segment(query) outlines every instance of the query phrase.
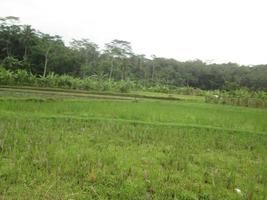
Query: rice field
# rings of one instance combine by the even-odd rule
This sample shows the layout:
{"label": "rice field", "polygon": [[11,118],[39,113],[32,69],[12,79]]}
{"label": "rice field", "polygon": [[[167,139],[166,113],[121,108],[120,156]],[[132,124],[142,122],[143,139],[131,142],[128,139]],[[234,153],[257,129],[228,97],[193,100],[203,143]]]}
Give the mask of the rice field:
{"label": "rice field", "polygon": [[239,199],[267,199],[267,109],[262,109],[210,104],[192,100],[162,100],[137,98],[119,99],[85,98],[56,96],[28,94],[23,95],[5,92],[0,92],[0,199],[151,199],[180,199],[184,200]]}

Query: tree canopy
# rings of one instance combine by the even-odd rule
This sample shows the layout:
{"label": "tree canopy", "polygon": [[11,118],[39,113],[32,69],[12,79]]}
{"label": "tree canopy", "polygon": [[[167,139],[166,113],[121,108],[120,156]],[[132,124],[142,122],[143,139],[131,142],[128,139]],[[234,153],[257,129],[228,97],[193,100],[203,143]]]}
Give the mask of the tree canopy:
{"label": "tree canopy", "polygon": [[39,32],[29,25],[21,25],[17,17],[10,16],[8,17],[0,18],[0,64],[4,67],[10,70],[24,69],[36,75],[45,76],[50,73],[62,74],[66,74],[78,77],[97,76],[102,76],[108,79],[119,80],[133,80],[148,85],[163,84],[177,86],[189,86],[206,90],[221,89],[229,90],[244,87],[254,90],[267,90],[267,65],[245,66],[241,66],[235,63],[215,64],[208,64],[200,60],[181,62],[174,59],[170,59],[153,56],[150,58],[134,53],[130,42],[116,39],[106,44],[104,48],[100,50],[99,46],[89,39],[74,40],[68,45],[65,44],[61,37]]}

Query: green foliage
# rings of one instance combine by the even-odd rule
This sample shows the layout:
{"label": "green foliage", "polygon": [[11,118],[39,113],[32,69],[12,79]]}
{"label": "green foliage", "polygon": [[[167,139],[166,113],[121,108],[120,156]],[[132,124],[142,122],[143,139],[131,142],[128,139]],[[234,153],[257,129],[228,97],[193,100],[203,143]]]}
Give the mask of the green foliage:
{"label": "green foliage", "polygon": [[14,83],[14,76],[12,71],[7,70],[1,66],[0,67],[0,84],[3,85],[13,85]]}
{"label": "green foliage", "polygon": [[258,107],[267,108],[267,92],[261,91],[250,91],[246,89],[237,89],[239,90],[225,91],[218,91],[215,93],[208,93],[205,98],[205,101],[209,103],[217,103],[234,105],[252,107]]}
{"label": "green foliage", "polygon": [[21,68],[23,66],[23,62],[16,58],[11,56],[7,56],[7,57],[3,59],[2,64],[4,66],[8,68],[9,69],[15,70]]}
{"label": "green foliage", "polygon": [[169,93],[170,90],[169,89],[167,86],[161,84],[160,86],[159,84],[148,88],[148,91],[156,92]]}
{"label": "green foliage", "polygon": [[117,85],[117,88],[118,86],[120,92],[125,93],[126,93],[135,88],[135,83],[129,80],[125,80],[127,81],[119,81]]}
{"label": "green foliage", "polygon": [[137,90],[139,86],[134,82],[129,80],[123,81],[124,80],[119,81],[115,81],[104,79],[102,77],[92,76],[84,78],[85,79],[76,78],[72,76],[64,74],[65,75],[58,75],[54,73],[50,73],[46,76],[35,76],[31,73],[29,73],[25,70],[17,70],[12,72],[1,67],[0,70],[0,83],[4,85],[11,85],[28,86],[32,85],[42,87],[50,87],[54,88],[73,89],[88,90],[99,91],[115,91],[125,93],[129,92],[131,90]]}
{"label": "green foliage", "polygon": [[246,88],[237,90],[229,91],[221,91],[217,90],[213,91],[207,91],[201,90],[197,88],[187,87],[179,87],[163,85],[147,86],[146,87],[140,83],[134,81],[128,80],[121,80],[119,81],[109,80],[104,76],[90,76],[82,79],[65,74],[63,75],[58,75],[54,73],[50,73],[46,76],[36,76],[24,70],[19,69],[15,71],[6,70],[6,69],[0,66],[0,83],[3,85],[36,86],[69,89],[89,90],[94,91],[111,91],[116,92],[127,93],[131,91],[147,91],[161,93],[165,93],[171,96],[176,94],[183,95],[201,96],[205,96],[206,102],[213,103],[218,103],[254,107],[267,107],[267,93],[263,91],[250,91]]}
{"label": "green foliage", "polygon": [[36,78],[32,73],[28,73],[28,72],[24,70],[19,69],[15,71],[14,76],[14,80],[16,85],[33,85],[35,84],[35,80]]}
{"label": "green foliage", "polygon": [[[79,80],[69,80],[72,78],[64,76],[69,75],[85,79],[92,76],[101,76],[105,75],[110,81],[127,81],[116,89],[123,92],[127,91],[129,86],[128,80],[141,83],[147,87],[151,91],[157,91],[167,93],[173,88],[185,88],[179,93],[190,94],[198,92],[194,88],[198,88],[202,90],[237,90],[241,88],[249,88],[250,90],[267,91],[267,65],[259,65],[251,67],[247,66],[240,66],[234,63],[220,64],[207,64],[199,60],[182,62],[172,59],[161,58],[154,56],[150,59],[146,58],[145,55],[139,55],[132,52],[131,42],[116,39],[106,44],[103,49],[99,49],[98,45],[88,39],[73,40],[70,46],[66,46],[60,36],[55,36],[39,32],[28,25],[19,25],[17,17],[8,17],[0,19],[0,63],[6,68],[13,71],[20,69],[25,69],[37,76],[41,75],[46,76],[52,73],[63,75],[62,80],[58,84],[65,88],[73,88],[77,87]],[[102,90],[109,90],[110,83],[97,83],[91,79],[84,83],[84,88]],[[45,79],[40,79],[41,85],[49,85]]]}

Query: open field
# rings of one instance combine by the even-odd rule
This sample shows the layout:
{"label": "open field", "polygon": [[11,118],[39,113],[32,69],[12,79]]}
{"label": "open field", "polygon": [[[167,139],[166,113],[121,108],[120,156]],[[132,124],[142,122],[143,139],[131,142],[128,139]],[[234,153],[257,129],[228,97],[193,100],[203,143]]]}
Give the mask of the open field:
{"label": "open field", "polygon": [[[178,199],[267,199],[267,109],[261,109],[209,104],[203,103],[199,97],[177,97],[167,100],[145,97],[159,95],[140,93],[138,97],[125,95],[97,94],[80,94],[63,91],[35,91],[23,88],[16,91],[9,89],[0,89],[0,199]],[[240,193],[235,192],[238,187]]]}

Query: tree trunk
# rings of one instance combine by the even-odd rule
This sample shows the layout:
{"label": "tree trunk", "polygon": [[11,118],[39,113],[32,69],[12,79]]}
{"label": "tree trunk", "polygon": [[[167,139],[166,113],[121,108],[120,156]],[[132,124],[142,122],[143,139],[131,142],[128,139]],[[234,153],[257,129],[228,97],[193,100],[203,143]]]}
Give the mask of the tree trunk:
{"label": "tree trunk", "polygon": [[48,49],[45,54],[45,61],[44,68],[43,77],[47,76],[46,75],[47,70],[48,58],[49,50],[51,49]]}
{"label": "tree trunk", "polygon": [[122,65],[121,70],[121,80],[124,80],[124,73],[125,69],[124,71],[124,65]]}
{"label": "tree trunk", "polygon": [[9,43],[8,45],[9,41],[7,41],[6,44],[6,49],[7,57],[10,57],[11,55],[9,47]]}
{"label": "tree trunk", "polygon": [[154,72],[155,68],[154,59],[152,62],[152,81],[154,81]]}
{"label": "tree trunk", "polygon": [[27,47],[24,48],[24,53],[23,60],[26,61],[27,59]]}
{"label": "tree trunk", "polygon": [[121,80],[126,80],[127,76],[126,78],[127,74],[127,64],[128,64],[126,59],[124,57],[122,60],[122,66],[121,67],[122,71],[121,76]]}
{"label": "tree trunk", "polygon": [[111,69],[109,75],[109,81],[111,81],[113,71],[114,63],[114,58],[112,56],[111,65]]}

